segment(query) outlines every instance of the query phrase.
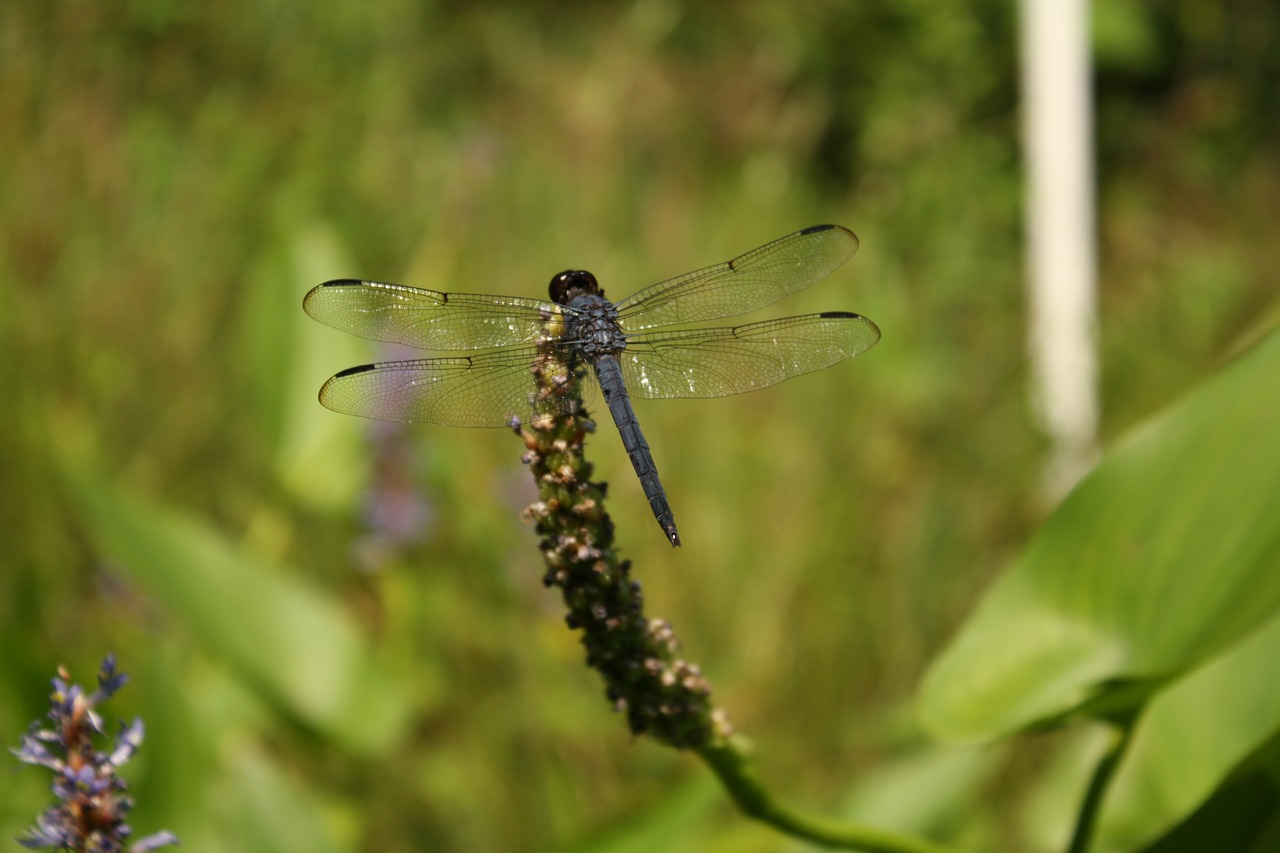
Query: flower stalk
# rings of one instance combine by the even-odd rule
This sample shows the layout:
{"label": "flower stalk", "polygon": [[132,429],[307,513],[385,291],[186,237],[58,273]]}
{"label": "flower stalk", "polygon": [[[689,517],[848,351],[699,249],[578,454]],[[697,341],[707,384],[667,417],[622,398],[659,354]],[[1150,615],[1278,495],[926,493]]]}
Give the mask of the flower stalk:
{"label": "flower stalk", "polygon": [[734,733],[726,713],[713,705],[710,685],[696,664],[681,657],[675,632],[665,620],[646,618],[641,585],[630,576],[630,561],[620,559],[614,546],[614,525],[604,507],[607,485],[591,481],[592,466],[584,457],[585,438],[596,429],[582,405],[579,371],[586,368],[559,362],[545,342],[532,368],[536,386],[533,422],[511,424],[526,446],[524,461],[529,464],[539,490],[539,500],[526,510],[535,523],[547,571],[543,583],[560,589],[568,612],[565,620],[571,629],[581,630],[588,665],[600,672],[606,683],[606,694],[616,710],[625,713],[631,733],[649,735],[674,748],[693,750],[706,762],[744,813],[786,834],[830,847],[884,853],[950,853],[949,848],[922,839],[854,823],[824,819],[793,810],[770,796],[760,779],[748,740]]}
{"label": "flower stalk", "polygon": [[648,734],[676,748],[697,748],[732,732],[727,717],[712,705],[710,685],[696,665],[680,657],[677,636],[665,620],[645,618],[641,585],[630,577],[630,561],[620,559],[614,546],[614,526],[604,507],[606,484],[591,482],[592,466],[584,458],[584,441],[595,427],[583,408],[575,369],[556,360],[546,345],[532,368],[536,383],[535,416],[529,425],[514,424],[526,447],[525,457],[539,487],[540,499],[526,511],[535,522],[547,570],[543,583],[560,589],[568,612],[565,619],[570,628],[581,630],[588,665],[600,672],[606,683],[606,695],[617,710],[625,713],[633,735]]}

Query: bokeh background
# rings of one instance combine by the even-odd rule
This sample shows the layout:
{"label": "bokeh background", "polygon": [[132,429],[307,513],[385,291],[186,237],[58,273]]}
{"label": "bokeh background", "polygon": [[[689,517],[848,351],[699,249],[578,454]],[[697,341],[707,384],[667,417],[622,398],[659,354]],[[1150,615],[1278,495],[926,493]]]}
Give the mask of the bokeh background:
{"label": "bokeh background", "polygon": [[[590,268],[615,299],[658,279],[725,259],[806,225],[835,221],[858,232],[863,246],[850,265],[769,313],[857,310],[881,325],[883,342],[855,361],[742,398],[639,404],[686,545],[673,553],[655,525],[617,439],[607,428],[589,446],[652,615],[669,619],[737,727],[755,740],[766,781],[815,811],[854,811],[979,844],[1034,849],[1073,808],[1072,742],[1042,737],[998,753],[932,753],[913,723],[911,700],[922,670],[1048,509],[1038,489],[1047,447],[1030,414],[1024,337],[1022,194],[1015,5],[977,0],[807,4],[549,3],[191,4],[117,0],[94,4],[0,4],[0,372],[6,400],[0,450],[0,733],[11,745],[42,708],[56,664],[87,684],[108,650],[135,679],[105,711],[147,719],[149,741],[131,767],[138,832],[168,827],[194,850],[777,850],[788,844],[735,814],[695,759],[629,737],[541,580],[534,533],[520,513],[533,496],[518,440],[506,431],[389,427],[330,414],[314,401],[319,384],[336,370],[390,353],[311,322],[299,308],[305,290],[325,279],[358,275],[434,288],[540,297],[555,271]],[[1216,369],[1275,311],[1280,251],[1280,8],[1267,1],[1094,4],[1104,443]],[[0,835],[16,835],[48,800],[42,776],[0,773]]]}

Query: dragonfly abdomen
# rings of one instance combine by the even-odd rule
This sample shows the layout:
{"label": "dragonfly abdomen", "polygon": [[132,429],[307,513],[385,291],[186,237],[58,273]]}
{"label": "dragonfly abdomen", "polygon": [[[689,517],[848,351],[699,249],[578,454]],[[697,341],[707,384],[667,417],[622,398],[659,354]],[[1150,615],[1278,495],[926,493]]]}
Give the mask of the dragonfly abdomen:
{"label": "dragonfly abdomen", "polygon": [[660,481],[649,446],[640,428],[624,384],[619,362],[613,354],[604,354],[593,362],[605,400],[654,515],[673,546],[680,546],[680,541],[673,515],[664,489]]}

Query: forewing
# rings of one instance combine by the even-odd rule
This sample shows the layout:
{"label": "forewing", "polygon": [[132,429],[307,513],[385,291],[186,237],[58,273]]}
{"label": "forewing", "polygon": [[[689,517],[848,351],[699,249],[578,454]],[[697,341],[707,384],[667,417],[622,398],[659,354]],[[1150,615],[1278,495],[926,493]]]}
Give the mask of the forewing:
{"label": "forewing", "polygon": [[824,368],[865,351],[878,342],[881,333],[872,321],[854,313],[828,312],[779,319],[733,327],[652,333],[637,337],[619,356],[628,393],[637,398],[707,398],[731,395],[764,388],[789,378]]}
{"label": "forewing", "polygon": [[536,339],[549,313],[559,311],[552,303],[515,297],[442,292],[383,282],[344,279],[326,282],[312,289],[304,298],[304,310],[315,319],[332,327],[373,340],[402,343],[421,349],[444,350],[486,349],[531,342]]}
{"label": "forewing", "polygon": [[805,229],[774,241],[730,261],[684,274],[648,287],[618,303],[619,319],[627,332],[675,324],[693,323],[747,313],[775,302],[820,280],[853,256],[860,244],[852,231],[836,225],[820,225]]}
{"label": "forewing", "polygon": [[[538,356],[537,347],[529,346],[504,351],[467,356],[378,363],[345,370],[328,380],[320,391],[320,403],[336,412],[383,420],[403,422],[427,422],[456,427],[499,427],[509,425],[514,416],[527,423],[534,413],[530,399],[537,389],[531,367]],[[589,382],[583,390],[588,393],[592,387]]]}

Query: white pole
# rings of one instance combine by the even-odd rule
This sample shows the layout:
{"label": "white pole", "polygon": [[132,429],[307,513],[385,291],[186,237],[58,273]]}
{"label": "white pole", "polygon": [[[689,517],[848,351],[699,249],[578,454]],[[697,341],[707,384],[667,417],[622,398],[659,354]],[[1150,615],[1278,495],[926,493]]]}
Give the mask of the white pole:
{"label": "white pole", "polygon": [[1034,399],[1041,422],[1054,444],[1043,482],[1052,500],[1062,497],[1087,471],[1095,456],[1098,415],[1096,333],[1096,257],[1091,80],[1087,0],[1021,0],[1021,59],[1023,126],[1027,165],[1027,215],[1029,295],[1029,344]]}

